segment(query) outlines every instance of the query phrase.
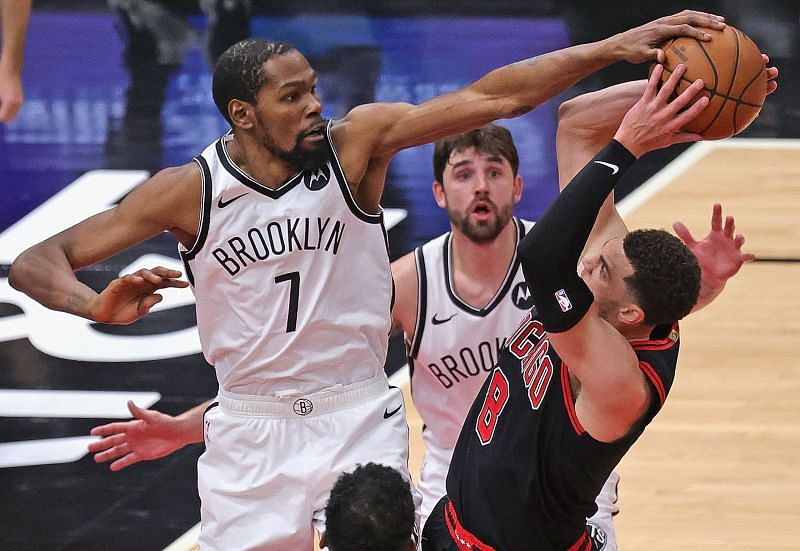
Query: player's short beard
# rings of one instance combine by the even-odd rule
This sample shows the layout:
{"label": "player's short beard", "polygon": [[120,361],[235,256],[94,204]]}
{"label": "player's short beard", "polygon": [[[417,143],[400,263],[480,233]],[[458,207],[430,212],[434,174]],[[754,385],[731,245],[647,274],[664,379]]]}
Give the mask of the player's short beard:
{"label": "player's short beard", "polygon": [[451,223],[472,241],[478,244],[483,244],[493,242],[510,221],[513,215],[513,204],[508,204],[500,208],[488,198],[482,199],[488,203],[489,207],[493,212],[495,216],[489,220],[483,221],[473,222],[471,218],[472,206],[468,207],[468,210],[462,214],[453,210],[448,209],[448,217]]}
{"label": "player's short beard", "polygon": [[269,134],[265,135],[264,144],[265,148],[273,155],[278,158],[297,171],[315,171],[324,165],[330,160],[331,154],[325,140],[315,141],[311,147],[302,145],[306,134],[302,133],[297,133],[294,147],[288,151],[278,148],[275,142]]}

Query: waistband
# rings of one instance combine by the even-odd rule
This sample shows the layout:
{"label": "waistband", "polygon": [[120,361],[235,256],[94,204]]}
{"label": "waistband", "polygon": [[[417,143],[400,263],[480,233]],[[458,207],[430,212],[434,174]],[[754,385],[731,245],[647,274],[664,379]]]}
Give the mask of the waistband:
{"label": "waistband", "polygon": [[[461,525],[451,501],[448,498],[444,510],[445,521],[451,536],[455,544],[459,551],[496,551],[492,547],[482,542],[474,535],[467,530]],[[592,551],[593,547],[592,540],[585,531],[581,536],[567,551]]]}
{"label": "waistband", "polygon": [[447,526],[451,536],[459,551],[495,551],[493,547],[483,543],[478,538],[463,527],[458,519],[451,501],[448,499],[445,506],[444,515]]}
{"label": "waistband", "polygon": [[387,391],[389,387],[385,373],[381,372],[372,378],[348,385],[339,385],[311,394],[289,391],[280,396],[263,396],[239,394],[219,389],[219,404],[222,409],[235,414],[277,418],[295,418],[312,417],[339,410],[358,404],[380,395]]}

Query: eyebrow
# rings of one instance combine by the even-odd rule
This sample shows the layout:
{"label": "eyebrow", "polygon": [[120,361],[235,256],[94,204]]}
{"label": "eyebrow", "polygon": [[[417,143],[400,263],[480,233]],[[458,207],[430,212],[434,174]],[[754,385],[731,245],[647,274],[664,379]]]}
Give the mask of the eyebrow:
{"label": "eyebrow", "polygon": [[[459,167],[468,164],[472,163],[474,159],[465,159],[453,164],[448,161],[448,163],[452,168],[454,170]],[[503,158],[499,156],[492,156],[486,158],[487,162],[497,163],[501,165],[503,164]]]}
{"label": "eyebrow", "polygon": [[[279,90],[282,90],[286,88],[292,87],[303,86],[307,85],[309,81],[305,79],[300,79],[296,80],[290,81],[283,84],[279,87]],[[312,82],[312,86],[318,82],[318,78],[316,73],[314,72],[311,76],[310,82]]]}

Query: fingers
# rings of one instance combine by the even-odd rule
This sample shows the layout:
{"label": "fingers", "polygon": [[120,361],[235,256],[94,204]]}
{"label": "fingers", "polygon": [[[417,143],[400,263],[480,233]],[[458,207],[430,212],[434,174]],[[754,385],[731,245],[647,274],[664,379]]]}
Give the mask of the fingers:
{"label": "fingers", "polygon": [[143,409],[138,407],[131,399],[127,403],[128,410],[134,418],[143,420],[147,417],[148,410]]}
{"label": "fingers", "polygon": [[[95,427],[90,430],[90,435],[97,436],[108,437],[117,434],[126,432],[130,421],[126,421],[122,422],[115,422]],[[96,442],[90,445],[98,444]]]}
{"label": "fingers", "polygon": [[117,472],[121,470],[137,463],[141,461],[138,455],[134,452],[129,453],[120,459],[113,462],[110,466],[110,470],[113,472]]}
{"label": "fingers", "polygon": [[723,229],[723,233],[727,238],[732,238],[735,230],[735,225],[733,216],[727,216],[725,220],[725,224]]}
{"label": "fingers", "polygon": [[697,27],[709,28],[719,30],[725,29],[725,17],[714,14],[692,10],[685,10],[677,14],[663,18],[662,22],[672,24],[682,24]]}
{"label": "fingers", "polygon": [[[670,99],[686,71],[686,65],[679,64],[658,92],[657,100],[665,104],[669,104],[672,109],[672,113],[676,113],[684,109],[696,96],[703,88],[704,84],[701,79],[696,80],[670,103]],[[702,97],[674,119],[677,128],[682,127],[699,115],[709,102],[708,98]],[[694,134],[686,134],[676,137],[676,143],[683,143],[701,140],[701,136]]]}
{"label": "fingers", "polygon": [[123,433],[115,433],[99,440],[91,443],[87,446],[89,452],[94,453],[102,452],[124,444],[127,442],[127,435]]}
{"label": "fingers", "polygon": [[158,288],[174,287],[183,288],[189,285],[187,281],[181,281],[177,279],[183,274],[179,271],[170,269],[159,266],[151,269],[143,269],[139,270],[132,275],[140,278]]}
{"label": "fingers", "polygon": [[722,209],[721,204],[715,203],[712,208],[711,229],[713,231],[717,231],[717,232],[722,230]]}
{"label": "fingers", "polygon": [[673,225],[673,229],[678,237],[689,247],[692,247],[696,242],[687,227],[681,222],[675,222]]}
{"label": "fingers", "polygon": [[142,299],[139,303],[138,308],[138,312],[140,317],[146,315],[154,305],[158,303],[163,300],[163,296],[159,294],[152,294]]}
{"label": "fingers", "polygon": [[13,100],[0,100],[0,122],[7,123],[12,121],[16,116],[22,104],[21,101],[11,101]]}
{"label": "fingers", "polygon": [[658,88],[664,69],[663,64],[659,63],[654,66],[654,67],[649,78],[648,79],[645,91],[642,97],[647,100],[654,98],[657,96],[659,88]]}

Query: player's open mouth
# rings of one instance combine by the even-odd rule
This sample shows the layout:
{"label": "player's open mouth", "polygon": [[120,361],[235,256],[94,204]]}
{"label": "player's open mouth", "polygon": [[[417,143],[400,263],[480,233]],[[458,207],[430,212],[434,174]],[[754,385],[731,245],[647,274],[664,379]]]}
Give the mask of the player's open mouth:
{"label": "player's open mouth", "polygon": [[484,202],[479,202],[474,205],[472,210],[472,214],[479,218],[486,218],[490,217],[493,213],[493,211],[488,203]]}

